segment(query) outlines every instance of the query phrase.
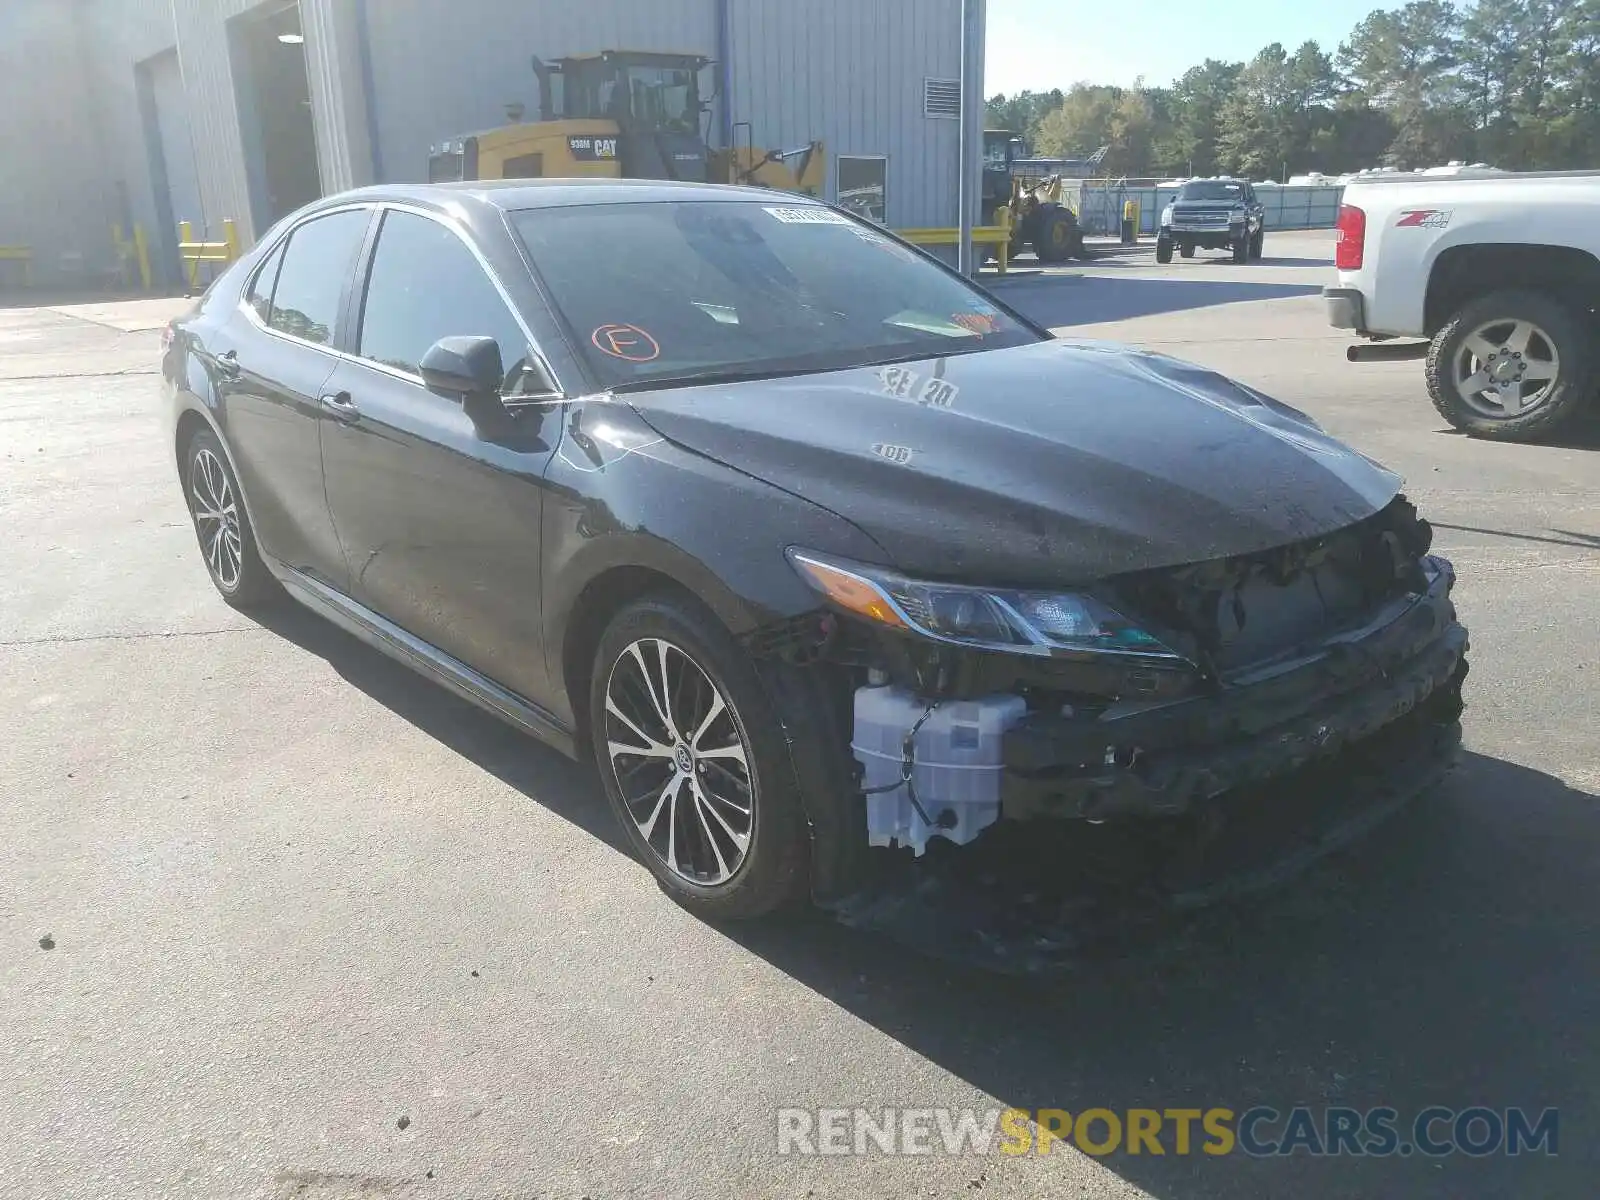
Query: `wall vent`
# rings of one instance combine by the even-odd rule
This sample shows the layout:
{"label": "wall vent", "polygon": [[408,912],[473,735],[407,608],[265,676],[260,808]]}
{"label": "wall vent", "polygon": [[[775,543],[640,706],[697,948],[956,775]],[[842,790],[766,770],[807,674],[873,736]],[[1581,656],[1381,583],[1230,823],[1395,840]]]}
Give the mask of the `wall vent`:
{"label": "wall vent", "polygon": [[961,89],[960,80],[925,78],[924,111],[926,117],[932,118],[959,119],[961,112]]}

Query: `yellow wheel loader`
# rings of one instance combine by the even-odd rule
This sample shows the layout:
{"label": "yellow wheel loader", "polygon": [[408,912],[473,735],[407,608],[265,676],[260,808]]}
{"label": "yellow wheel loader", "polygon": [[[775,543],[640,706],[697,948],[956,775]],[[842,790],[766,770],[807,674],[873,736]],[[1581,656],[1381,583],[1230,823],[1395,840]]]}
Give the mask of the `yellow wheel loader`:
{"label": "yellow wheel loader", "polygon": [[536,57],[531,62],[539,87],[539,120],[523,122],[521,105],[508,105],[509,125],[455,139],[433,149],[429,161],[430,182],[517,178],[633,178],[744,183],[820,195],[826,161],[820,141],[794,151],[756,150],[752,137],[723,151],[710,151],[700,126],[707,108],[699,87],[700,74],[711,61],[702,55],[630,51],[607,51],[548,62]]}

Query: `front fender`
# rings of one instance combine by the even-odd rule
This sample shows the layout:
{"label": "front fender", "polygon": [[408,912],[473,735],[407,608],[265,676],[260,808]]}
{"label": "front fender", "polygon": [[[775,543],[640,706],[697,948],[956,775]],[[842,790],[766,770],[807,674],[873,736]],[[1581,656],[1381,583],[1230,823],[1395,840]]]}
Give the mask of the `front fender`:
{"label": "front fender", "polygon": [[[548,469],[543,529],[545,647],[552,679],[560,680],[568,636],[597,580],[618,569],[645,568],[669,579],[700,598],[734,636],[820,607],[818,597],[796,574],[783,555],[788,546],[801,545],[867,561],[887,559],[881,547],[858,528],[824,508],[677,445],[650,428],[626,403],[610,398],[588,398],[567,406],[560,443]],[[584,698],[564,695],[563,718],[572,718]]]}

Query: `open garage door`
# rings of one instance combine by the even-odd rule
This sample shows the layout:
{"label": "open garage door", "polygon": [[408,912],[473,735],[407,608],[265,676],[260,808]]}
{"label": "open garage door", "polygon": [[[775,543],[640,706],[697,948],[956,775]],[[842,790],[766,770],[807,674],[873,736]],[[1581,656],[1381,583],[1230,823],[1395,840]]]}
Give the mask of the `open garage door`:
{"label": "open garage door", "polygon": [[279,218],[322,196],[322,191],[300,11],[297,2],[261,6],[229,23],[230,48],[247,171],[249,177],[256,227],[262,231]]}
{"label": "open garage door", "polygon": [[203,237],[207,231],[200,196],[197,170],[187,114],[187,106],[177,51],[173,48],[139,64],[136,73],[159,230],[158,241],[169,282],[179,279],[176,227],[179,221],[190,221]]}

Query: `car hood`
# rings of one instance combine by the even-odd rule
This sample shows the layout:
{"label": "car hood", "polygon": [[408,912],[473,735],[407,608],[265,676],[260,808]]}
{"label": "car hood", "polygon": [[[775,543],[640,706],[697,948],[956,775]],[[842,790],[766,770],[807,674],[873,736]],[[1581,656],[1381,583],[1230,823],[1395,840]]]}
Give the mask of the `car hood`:
{"label": "car hood", "polygon": [[[1083,582],[1120,573],[1259,551],[1339,529],[1380,509],[1398,492],[1400,478],[1324,433],[1302,414],[1203,368],[1118,346],[1049,341],[1021,347],[764,381],[666,389],[630,394],[627,401],[662,435],[691,450],[819,504],[864,529],[899,570],[926,577],[1022,585]],[[742,516],[728,513],[731,534]]]}

